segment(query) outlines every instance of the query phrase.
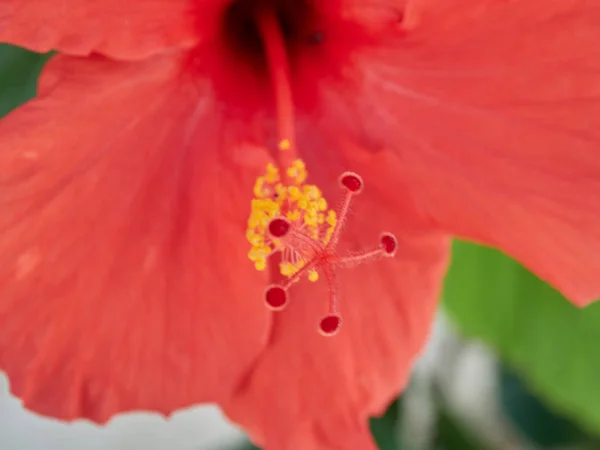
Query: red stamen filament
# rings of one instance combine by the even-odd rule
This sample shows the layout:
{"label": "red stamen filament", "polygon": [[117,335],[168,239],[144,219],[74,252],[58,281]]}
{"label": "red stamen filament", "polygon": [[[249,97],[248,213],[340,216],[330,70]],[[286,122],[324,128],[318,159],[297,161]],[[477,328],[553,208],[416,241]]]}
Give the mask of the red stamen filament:
{"label": "red stamen filament", "polygon": [[334,230],[330,239],[327,245],[327,249],[334,249],[337,245],[341,232],[343,224],[344,225],[349,209],[350,204],[354,194],[348,191],[347,191],[344,198],[338,214],[338,221],[335,226]]}
{"label": "red stamen filament", "polygon": [[[347,216],[352,197],[359,194],[362,190],[363,183],[361,178],[356,174],[350,172],[346,172],[340,176],[340,185],[346,192],[342,205],[338,214],[339,218],[331,238],[328,244],[327,248],[335,248],[339,240],[341,230]],[[355,183],[348,183],[344,180],[348,178],[354,178],[354,182],[358,184],[358,189],[351,185]]]}
{"label": "red stamen filament", "polygon": [[378,248],[362,252],[356,255],[341,257],[332,258],[331,263],[341,266],[352,266],[362,264],[362,263],[371,261],[381,256],[384,256],[386,252],[383,248]]}
{"label": "red stamen filament", "polygon": [[[290,72],[285,44],[277,19],[270,8],[263,8],[258,15],[257,20],[259,30],[265,50],[267,62],[274,90],[276,102],[277,126],[280,145],[285,142],[289,143],[289,148],[280,148],[279,154],[279,167],[285,169],[291,167],[292,161],[296,159],[294,105],[290,77]],[[285,178],[285,172],[281,175]]]}
{"label": "red stamen filament", "polygon": [[331,314],[338,314],[338,298],[336,290],[336,275],[334,270],[333,265],[323,266],[323,269],[328,283],[329,291],[329,295],[328,312]]}

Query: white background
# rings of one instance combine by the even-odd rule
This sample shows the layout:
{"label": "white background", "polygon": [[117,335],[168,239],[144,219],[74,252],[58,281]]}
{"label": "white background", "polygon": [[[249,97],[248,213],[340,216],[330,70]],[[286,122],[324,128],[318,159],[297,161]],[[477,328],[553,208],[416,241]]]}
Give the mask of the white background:
{"label": "white background", "polygon": [[98,427],[88,422],[82,422],[67,424],[37,416],[23,409],[18,400],[10,395],[6,377],[0,371],[0,450],[183,450],[222,450],[226,444],[232,445],[243,440],[243,435],[225,421],[218,408],[211,406],[198,407],[183,411],[166,420],[157,415],[145,414],[129,414],[117,417],[103,427]]}

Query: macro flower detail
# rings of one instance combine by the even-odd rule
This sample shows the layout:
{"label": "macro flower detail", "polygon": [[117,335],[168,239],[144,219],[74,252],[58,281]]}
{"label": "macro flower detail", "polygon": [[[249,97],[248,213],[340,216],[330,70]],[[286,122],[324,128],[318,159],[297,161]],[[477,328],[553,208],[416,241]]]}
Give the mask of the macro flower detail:
{"label": "macro flower detail", "polygon": [[323,335],[330,336],[336,333],[341,325],[335,270],[336,266],[354,266],[384,256],[394,256],[397,246],[397,240],[392,233],[382,233],[376,248],[345,256],[337,254],[336,247],[349,210],[352,198],[363,190],[363,181],[356,173],[346,172],[340,176],[339,183],[346,192],[339,214],[327,207],[327,203],[317,186],[304,184],[307,174],[304,163],[297,158],[287,170],[285,179],[293,181],[291,187],[281,183],[278,170],[269,163],[265,175],[258,178],[254,189],[255,197],[252,201],[252,210],[248,224],[247,237],[252,246],[248,256],[258,270],[265,270],[268,258],[277,253],[281,255],[279,266],[280,273],[289,279],[284,283],[269,286],[264,294],[267,307],[277,312],[287,305],[289,288],[304,276],[314,283],[319,279],[318,268],[323,272],[327,281],[329,297],[327,315],[320,321],[319,330]]}
{"label": "macro flower detail", "polygon": [[297,157],[295,145],[294,109],[291,103],[292,95],[284,43],[275,16],[260,11],[257,21],[268,58],[271,76],[275,91],[279,137],[278,154],[279,168],[270,163],[266,166],[266,173],[256,180],[246,236],[252,247],[247,255],[259,272],[266,268],[268,259],[277,253],[280,274],[288,278],[284,283],[271,285],[265,291],[265,301],[268,307],[275,311],[283,310],[288,303],[288,289],[306,275],[311,282],[317,282],[322,271],[327,282],[329,300],[326,314],[319,323],[319,330],[322,335],[329,336],[336,334],[341,326],[336,271],[336,266],[355,266],[383,256],[394,256],[397,246],[396,238],[390,233],[381,233],[379,247],[344,256],[338,254],[337,245],[348,214],[352,198],[362,192],[365,183],[357,173],[344,172],[339,179],[339,184],[345,191],[345,196],[338,212],[328,208],[328,204],[318,186],[304,183],[309,175],[305,162]]}
{"label": "macro flower detail", "polygon": [[[285,185],[280,181],[279,172],[270,162],[267,166],[265,176],[258,177],[254,190],[255,197],[252,201],[250,217],[248,223],[247,237],[252,246],[248,255],[257,270],[265,270],[267,263],[267,259],[276,251],[282,251],[282,260],[280,264],[280,271],[283,276],[290,277],[303,267],[305,260],[301,253],[292,248],[283,248],[278,241],[279,236],[272,237],[279,232],[272,230],[271,220],[277,217],[284,216],[291,222],[301,228],[308,239],[317,241],[321,245],[326,245],[334,231],[337,221],[336,210],[328,209],[328,205],[320,190],[317,186],[304,183],[307,173],[304,164],[301,160],[295,160],[292,167],[287,169],[287,179],[292,181],[291,185]],[[311,269],[308,274],[311,281],[317,281],[318,273]]]}
{"label": "macro flower detail", "polygon": [[[35,97],[0,120],[0,369],[7,373],[12,391],[32,411],[63,420],[89,419],[102,424],[124,412],[146,410],[166,415],[199,402],[216,402],[266,450],[368,450],[376,448],[367,425],[407,384],[413,362],[425,344],[435,314],[454,236],[493,246],[513,256],[582,307],[600,295],[600,182],[600,77],[600,7],[590,1],[406,0],[131,0],[0,0],[0,41],[54,54],[42,72]],[[375,257],[376,264],[354,264]]]}

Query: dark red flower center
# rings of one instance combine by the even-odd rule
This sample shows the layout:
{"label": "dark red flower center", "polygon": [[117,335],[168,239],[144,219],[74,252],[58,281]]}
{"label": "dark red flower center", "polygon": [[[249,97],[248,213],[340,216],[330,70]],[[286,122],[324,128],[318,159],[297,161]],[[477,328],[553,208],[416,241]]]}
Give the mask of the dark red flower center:
{"label": "dark red flower center", "polygon": [[364,26],[354,20],[347,18],[341,0],[232,0],[225,7],[216,13],[214,29],[206,25],[207,15],[203,9],[197,12],[203,25],[199,27],[199,44],[190,54],[189,64],[185,68],[186,73],[192,75],[193,81],[204,87],[203,80],[208,80],[219,102],[229,112],[248,122],[260,112],[272,117],[274,111],[274,90],[273,71],[285,72],[293,96],[292,101],[296,110],[313,111],[319,100],[319,87],[324,80],[330,81],[342,76],[343,69],[349,61],[352,53],[371,40]]}
{"label": "dark red flower center", "polygon": [[225,11],[222,21],[222,35],[227,46],[236,56],[257,67],[265,68],[266,59],[264,43],[260,28],[259,16],[266,11],[275,17],[283,37],[288,55],[292,55],[299,50],[302,46],[318,44],[323,40],[323,31],[317,27],[317,13],[310,0],[234,0]]}

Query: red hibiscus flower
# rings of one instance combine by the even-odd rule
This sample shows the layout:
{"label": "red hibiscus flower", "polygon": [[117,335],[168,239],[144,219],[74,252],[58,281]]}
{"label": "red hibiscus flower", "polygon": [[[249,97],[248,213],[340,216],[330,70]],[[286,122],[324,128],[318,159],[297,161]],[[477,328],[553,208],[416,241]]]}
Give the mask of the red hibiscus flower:
{"label": "red hibiscus flower", "polygon": [[[450,234],[497,246],[516,257],[582,306],[600,293],[600,8],[591,0],[407,0],[131,0],[0,0],[0,40],[39,51],[58,50],[40,77],[38,97],[0,121],[0,369],[7,371],[13,392],[33,411],[67,420],[86,418],[102,423],[120,412],[144,409],[166,414],[197,402],[216,401],[266,449],[373,449],[366,422],[405,386],[410,366],[426,339],[447,261]],[[374,264],[359,263],[388,255]]]}

